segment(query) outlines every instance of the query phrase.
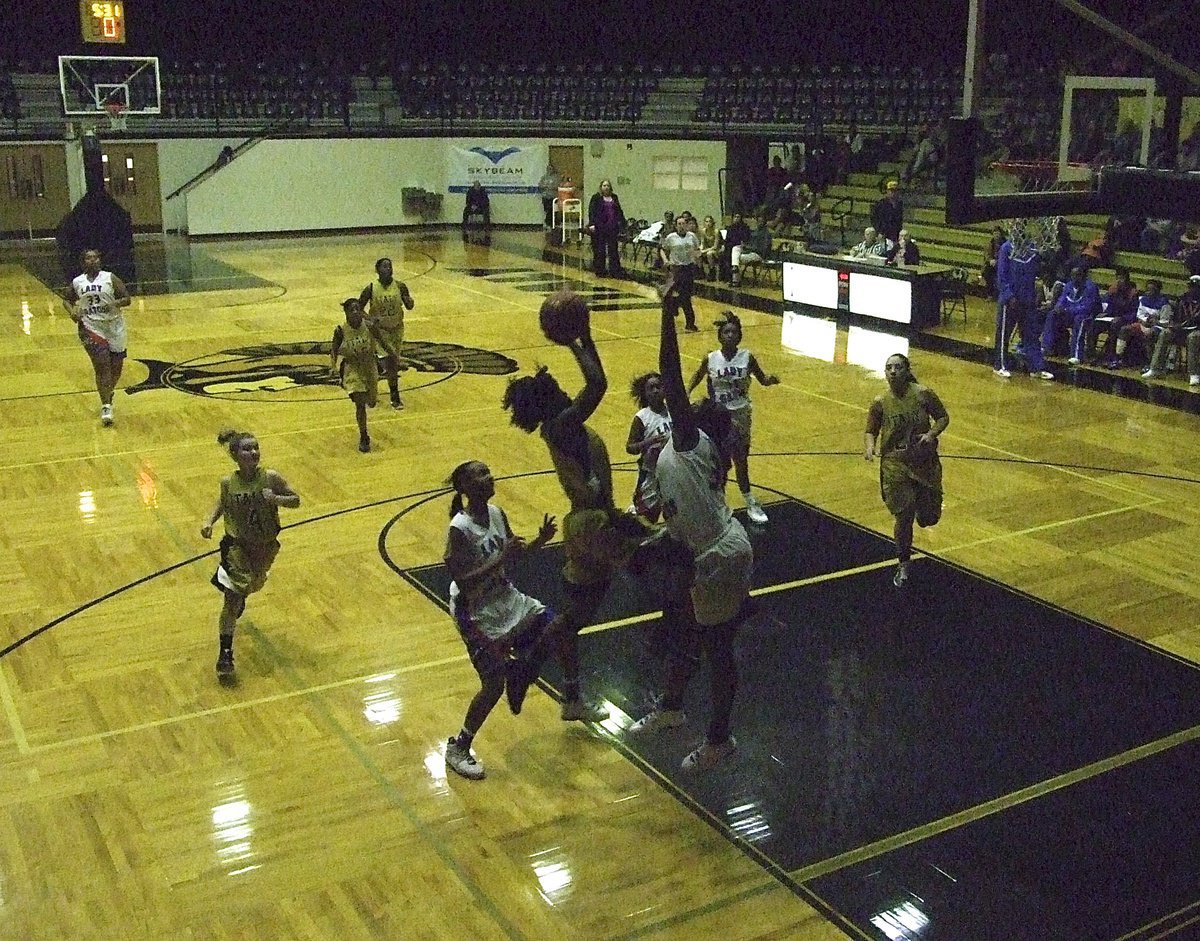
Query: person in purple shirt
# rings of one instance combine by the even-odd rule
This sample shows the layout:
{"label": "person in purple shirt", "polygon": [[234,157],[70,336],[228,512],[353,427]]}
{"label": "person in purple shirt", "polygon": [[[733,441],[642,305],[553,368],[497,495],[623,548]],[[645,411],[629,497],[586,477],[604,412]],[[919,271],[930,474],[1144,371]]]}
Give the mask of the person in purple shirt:
{"label": "person in purple shirt", "polygon": [[1008,238],[1003,241],[997,254],[996,269],[998,296],[995,342],[995,374],[1003,378],[1011,377],[1009,346],[1013,330],[1019,326],[1021,339],[1019,349],[1032,376],[1048,380],[1053,379],[1053,374],[1046,371],[1039,334],[1037,292],[1038,256],[1031,240],[1026,236],[1024,219],[1015,219]]}
{"label": "person in purple shirt", "polygon": [[617,196],[613,193],[611,182],[606,179],[601,181],[599,191],[591,197],[588,210],[588,230],[592,240],[593,258],[593,271],[598,276],[622,277],[624,273],[619,258],[619,236],[626,226],[626,219]]}
{"label": "person in purple shirt", "polygon": [[1092,321],[1101,312],[1101,301],[1098,286],[1090,278],[1086,267],[1076,264],[1071,270],[1069,279],[1055,307],[1049,312],[1042,338],[1043,350],[1049,350],[1052,346],[1058,325],[1069,318],[1071,329],[1069,363],[1077,366],[1086,358],[1085,339],[1091,332]]}

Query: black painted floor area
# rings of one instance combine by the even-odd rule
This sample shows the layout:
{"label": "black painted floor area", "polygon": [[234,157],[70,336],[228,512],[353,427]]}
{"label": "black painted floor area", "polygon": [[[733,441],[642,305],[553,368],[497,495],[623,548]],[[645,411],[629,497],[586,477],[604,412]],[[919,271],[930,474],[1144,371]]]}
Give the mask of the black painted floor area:
{"label": "black painted floor area", "polygon": [[[890,564],[816,583],[792,586],[791,582],[891,559],[890,541],[791,500],[770,505],[771,524],[751,530],[756,552],[755,586],[759,591],[757,615],[739,635],[740,692],[733,723],[740,747],[735,760],[707,775],[684,774],[678,762],[704,736],[707,678],[701,670],[689,690],[687,726],[642,740],[618,732],[621,743],[733,837],[744,840],[803,894],[820,898],[872,938],[1005,939],[1115,938],[1200,900],[1200,789],[1195,772],[1198,744],[1183,745],[1122,765],[987,815],[973,809],[1200,724],[1200,669],[938,559],[919,559],[903,592],[892,587]],[[636,718],[648,710],[662,667],[646,648],[655,620],[584,635],[585,688]],[[513,574],[519,586],[552,605],[558,600],[559,547],[551,547]],[[601,622],[653,611],[654,592],[622,576],[605,602]],[[440,565],[408,573],[434,595],[444,599],[448,580]],[[864,851],[861,862],[836,857],[914,830],[905,849]],[[965,820],[938,836],[922,836],[921,829],[964,811]],[[887,911],[905,903],[909,929],[880,927]],[[549,667],[545,678],[553,688],[559,679]]]}

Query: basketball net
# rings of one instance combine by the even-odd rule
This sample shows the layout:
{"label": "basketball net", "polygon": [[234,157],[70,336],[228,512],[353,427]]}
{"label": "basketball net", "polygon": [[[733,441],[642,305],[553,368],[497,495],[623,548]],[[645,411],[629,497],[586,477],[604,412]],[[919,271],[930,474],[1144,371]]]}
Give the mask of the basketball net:
{"label": "basketball net", "polygon": [[1013,244],[1013,257],[1019,260],[1024,260],[1033,255],[1043,256],[1055,254],[1059,248],[1058,229],[1062,216],[1046,216],[1015,219],[1009,223],[1009,237]]}
{"label": "basketball net", "polygon": [[116,102],[109,102],[103,106],[108,115],[109,123],[109,129],[113,131],[122,131],[126,130],[126,109],[123,104]]}

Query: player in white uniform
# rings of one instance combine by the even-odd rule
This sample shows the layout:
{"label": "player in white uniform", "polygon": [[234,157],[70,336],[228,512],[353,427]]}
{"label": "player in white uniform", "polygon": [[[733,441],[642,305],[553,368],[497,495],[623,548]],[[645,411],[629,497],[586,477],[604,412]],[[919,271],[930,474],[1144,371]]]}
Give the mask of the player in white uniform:
{"label": "player in white uniform", "polygon": [[728,462],[721,445],[730,437],[730,413],[708,398],[693,409],[684,386],[671,295],[676,285],[669,278],[662,307],[659,370],[672,425],[671,433],[658,458],[656,476],[665,522],[670,535],[689,549],[695,562],[691,594],[694,621],[687,639],[669,660],[666,687],[660,706],[629,729],[633,735],[678,726],[686,721],[682,708],[684,691],[697,663],[696,648],[701,646],[709,659],[711,714],[706,740],[683,759],[684,770],[708,770],[735,752],[736,743],[729,728],[738,679],[734,650],[735,629],[745,615],[754,557],[746,532],[729,510],[723,494]]}
{"label": "player in white uniform", "polygon": [[101,257],[97,249],[86,249],[82,255],[83,273],[74,279],[65,299],[72,320],[76,323],[81,341],[93,365],[101,407],[101,421],[105,426],[113,423],[113,394],[120,377],[126,353],[126,328],[121,309],[131,304],[131,298],[125,285],[117,275],[100,269]]}
{"label": "player in white uniform", "polygon": [[461,731],[447,742],[446,763],[451,769],[472,780],[484,777],[484,767],[471,753],[472,740],[504,692],[509,655],[516,646],[526,649],[533,646],[554,624],[553,614],[541,602],[518,591],[507,577],[504,563],[520,550],[541,548],[558,531],[553,517],[546,515],[535,539],[529,544],[514,536],[502,509],[488,503],[496,490],[490,470],[483,462],[469,461],[457,466],[450,476],[455,492],[444,560],[454,580],[450,587],[450,610],[482,684],[469,705]]}
{"label": "player in white uniform", "polygon": [[630,388],[631,396],[641,406],[632,421],[626,445],[627,453],[638,456],[639,471],[633,499],[633,510],[650,522],[657,522],[661,514],[655,472],[658,456],[670,436],[671,422],[663,394],[661,378],[655,371],[634,378]]}
{"label": "player in white uniform", "polygon": [[716,324],[721,347],[705,356],[701,361],[688,386],[689,394],[706,377],[709,395],[712,400],[729,411],[735,432],[731,455],[738,485],[747,508],[747,517],[756,524],[765,524],[768,520],[767,515],[751,492],[748,468],[751,434],[751,406],[749,391],[751,376],[767,387],[779,383],[779,376],[764,374],[754,355],[748,350],[738,348],[743,334],[740,319],[730,310],[726,310]]}

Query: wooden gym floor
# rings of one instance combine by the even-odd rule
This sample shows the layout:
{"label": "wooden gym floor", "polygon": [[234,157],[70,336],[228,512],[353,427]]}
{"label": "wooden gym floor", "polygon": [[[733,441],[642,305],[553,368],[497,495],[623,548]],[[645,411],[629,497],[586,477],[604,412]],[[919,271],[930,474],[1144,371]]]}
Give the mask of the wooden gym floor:
{"label": "wooden gym floor", "polygon": [[[947,403],[945,518],[917,539],[925,557],[904,596],[890,588],[890,522],[861,449],[866,406],[884,385],[877,372],[849,363],[844,332],[830,363],[783,352],[774,313],[744,309],[745,343],[783,384],[755,390],[754,479],[773,519],[755,538],[762,612],[742,640],[738,762],[696,782],[673,772],[684,742],[639,746],[621,732],[653,691],[653,668],[636,639],[648,620],[626,585],[584,648],[587,688],[613,705],[614,719],[595,729],[561,723],[553,698],[536,691],[519,719],[498,707],[475,742],[489,776],[476,784],[446,773],[441,748],[458,726],[476,680],[436,589],[447,520],[446,475],[464,458],[486,459],[498,478],[496,498],[520,533],[566,508],[541,441],[511,428],[498,404],[508,376],[546,363],[570,391],[580,384],[570,354],[541,338],[534,315],[544,293],[566,284],[586,289],[611,388],[594,421],[618,461],[634,409],[627,383],[657,362],[656,298],[644,283],[594,280],[578,259],[543,260],[540,234],[501,233],[488,249],[440,232],[236,241],[144,247],[143,285],[128,312],[130,351],[112,429],[100,427],[88,363],[51,289],[46,248],[0,247],[0,300],[10,332],[0,382],[5,644],[0,663],[0,937],[57,939],[678,938],[1068,937],[1070,887],[1110,885],[1081,871],[1076,857],[1142,861],[1162,878],[1130,883],[1086,922],[1086,937],[1165,937],[1185,925],[1194,906],[1196,697],[1200,602],[1191,556],[1199,535],[1197,416],[1064,383],[996,380],[974,360],[913,348],[914,372]],[[216,683],[214,547],[197,532],[231,463],[214,436],[225,425],[250,430],[300,495],[267,587],[251,600],[238,632],[239,683]],[[323,373],[341,298],[358,294],[385,253],[413,290],[404,412],[372,411],[373,453],[358,454],[352,406]],[[681,338],[687,369],[716,343],[709,327]],[[553,594],[554,548],[523,577]],[[1053,829],[1062,842],[1033,847],[1013,835]],[[932,861],[951,878],[922,895]],[[706,326],[722,305],[699,298],[699,321]]]}

